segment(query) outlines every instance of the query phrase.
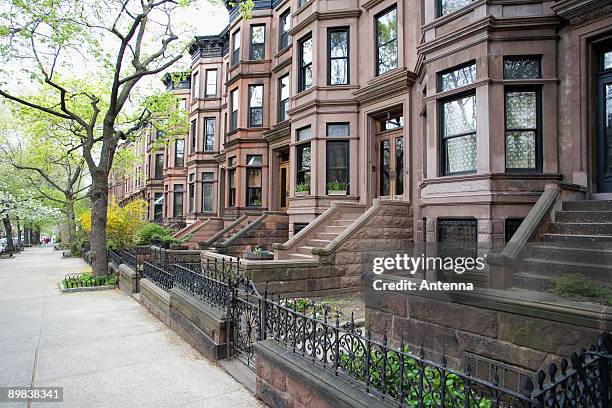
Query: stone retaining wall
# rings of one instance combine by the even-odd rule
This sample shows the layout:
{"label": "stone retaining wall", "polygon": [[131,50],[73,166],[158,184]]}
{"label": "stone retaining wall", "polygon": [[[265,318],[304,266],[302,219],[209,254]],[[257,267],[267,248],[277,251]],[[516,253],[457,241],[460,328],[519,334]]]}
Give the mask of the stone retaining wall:
{"label": "stone retaining wall", "polygon": [[601,332],[612,328],[612,315],[606,306],[573,303],[561,304],[546,304],[538,300],[518,299],[519,294],[489,289],[476,289],[472,292],[427,292],[413,291],[407,292],[375,291],[372,287],[372,280],[379,279],[389,282],[396,282],[402,278],[386,275],[364,276],[366,324],[371,326],[373,332],[379,335],[386,331],[390,340],[397,345],[402,337],[412,350],[417,350],[423,344],[427,357],[437,362],[444,351],[451,367],[460,368],[465,361],[465,353],[470,353],[530,371],[545,369],[550,362],[569,357],[571,353],[594,341]]}
{"label": "stone retaining wall", "polygon": [[170,297],[169,293],[160,288],[151,281],[146,278],[140,279],[140,300],[144,307],[151,313],[168,326],[170,326]]}
{"label": "stone retaining wall", "polygon": [[140,275],[126,264],[122,264],[117,268],[117,272],[119,277],[119,288],[127,294],[130,295],[134,293],[139,293],[140,289]]}

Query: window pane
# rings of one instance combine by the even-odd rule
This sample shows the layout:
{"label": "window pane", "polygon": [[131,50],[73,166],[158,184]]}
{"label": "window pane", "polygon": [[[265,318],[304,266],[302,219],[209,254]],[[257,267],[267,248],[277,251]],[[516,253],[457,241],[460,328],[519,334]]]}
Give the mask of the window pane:
{"label": "window pane", "polygon": [[262,164],[262,156],[260,155],[248,155],[247,158],[247,165],[250,166],[261,166]]}
{"label": "window pane", "polygon": [[378,74],[380,75],[397,68],[397,41],[392,41],[392,42],[382,45],[378,49]]}
{"label": "window pane", "polygon": [[404,171],[403,170],[404,152],[403,145],[403,137],[398,137],[395,142],[396,146],[395,145],[396,163],[396,179],[395,190],[396,188],[395,194],[399,195],[403,194],[403,187],[404,183],[403,176]]}
{"label": "window pane", "polygon": [[302,42],[302,51],[302,66],[312,63],[312,37],[307,40]]}
{"label": "window pane", "polygon": [[308,139],[311,137],[311,126],[297,130],[297,141],[300,141]]}
{"label": "window pane", "polygon": [[612,51],[609,51],[604,54],[603,60],[604,69],[612,69]]}
{"label": "window pane", "polygon": [[338,123],[336,124],[328,124],[327,127],[327,136],[330,137],[348,137],[349,135],[349,124],[345,123]]}
{"label": "window pane", "polygon": [[300,162],[301,166],[300,165],[300,170],[310,170],[311,162],[311,150],[310,146],[306,146],[302,148],[301,149],[301,158]]}
{"label": "window pane", "polygon": [[506,133],[506,168],[510,168],[531,169],[536,168],[536,135],[535,131],[510,131]]}
{"label": "window pane", "polygon": [[476,168],[476,135],[474,134],[465,136],[457,137],[451,139],[445,140],[446,148],[447,168],[446,169],[448,173],[471,171]]}
{"label": "window pane", "polygon": [[252,26],[251,29],[251,38],[252,44],[262,44],[264,43],[265,35],[265,26]]}
{"label": "window pane", "polygon": [[476,64],[471,64],[473,65],[466,66],[453,71],[447,72],[441,75],[441,90],[442,92],[472,84],[476,81]]}
{"label": "window pane", "polygon": [[250,116],[249,118],[251,127],[259,127],[263,125],[263,108],[251,108],[250,111]]}
{"label": "window pane", "polygon": [[330,85],[348,84],[348,59],[332,59],[330,62]]}
{"label": "window pane", "polygon": [[385,14],[377,18],[377,30],[378,44],[381,45],[386,43],[397,38],[397,13],[396,9],[392,9]]}
{"label": "window pane", "polygon": [[213,118],[207,118],[205,121],[205,150],[214,150],[215,128],[215,119]]}
{"label": "window pane", "polygon": [[202,211],[206,212],[210,212],[213,211],[213,184],[211,183],[203,183],[202,188]]}
{"label": "window pane", "polygon": [[233,46],[234,50],[237,50],[239,47],[240,49],[240,31],[237,31],[233,36]]}
{"label": "window pane", "polygon": [[537,79],[541,77],[540,70],[540,58],[528,58],[520,59],[514,58],[508,59],[504,59],[504,79]]}
{"label": "window pane", "polygon": [[404,125],[404,121],[403,116],[393,118],[389,119],[383,121],[381,130],[390,130],[403,127]]}
{"label": "window pane", "polygon": [[215,96],[217,91],[216,88],[217,70],[207,70],[206,73],[206,82],[207,80],[206,89],[206,95],[209,96]]}
{"label": "window pane", "polygon": [[249,103],[250,103],[249,107],[262,107],[263,105],[263,86],[258,85],[256,86],[251,86],[249,87],[250,97],[249,95],[250,100]]}
{"label": "window pane", "polygon": [[239,91],[235,90],[231,92],[231,104],[232,112],[234,112],[238,110],[238,92]]}
{"label": "window pane", "polygon": [[185,147],[184,139],[179,139],[175,141],[175,166],[178,167],[182,167],[184,164],[184,145]]}
{"label": "window pane", "polygon": [[505,100],[506,124],[506,129],[534,129],[537,127],[536,120],[536,96],[535,92],[507,92]]}
{"label": "window pane", "polygon": [[304,89],[310,88],[312,85],[312,68],[313,67],[309,66],[305,68],[304,69],[304,77],[303,81]]}
{"label": "window pane", "polygon": [[476,0],[441,0],[441,9],[438,13],[442,16],[453,12],[465,7],[471,3]]}
{"label": "window pane", "polygon": [[330,55],[332,58],[339,57],[348,57],[348,31],[331,31],[330,34]]}
{"label": "window pane", "polygon": [[254,60],[259,60],[264,59],[265,55],[265,49],[264,44],[253,44],[251,47],[251,59]]}
{"label": "window pane", "polygon": [[202,175],[202,180],[206,182],[212,182],[214,179],[214,173],[212,172],[203,172]]}
{"label": "window pane", "polygon": [[281,33],[287,33],[290,29],[290,22],[289,13],[288,11],[282,15],[281,18],[281,25],[280,23],[281,29]]}
{"label": "window pane", "polygon": [[285,100],[289,98],[289,76],[287,75],[280,79],[280,98],[281,100]]}
{"label": "window pane", "polygon": [[460,99],[447,102],[444,105],[444,116],[443,137],[445,138],[451,136],[474,132],[476,131],[476,99],[474,94]]}

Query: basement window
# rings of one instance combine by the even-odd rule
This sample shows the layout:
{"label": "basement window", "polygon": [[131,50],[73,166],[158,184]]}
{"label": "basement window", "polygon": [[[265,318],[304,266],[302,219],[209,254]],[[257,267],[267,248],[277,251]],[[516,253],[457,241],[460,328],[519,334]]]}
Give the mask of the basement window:
{"label": "basement window", "polygon": [[463,352],[463,371],[469,367],[471,375],[475,377],[490,383],[494,382],[495,373],[499,379],[499,386],[511,390],[515,392],[522,393],[522,385],[527,377],[531,377],[531,373],[527,370],[472,353],[468,352]]}

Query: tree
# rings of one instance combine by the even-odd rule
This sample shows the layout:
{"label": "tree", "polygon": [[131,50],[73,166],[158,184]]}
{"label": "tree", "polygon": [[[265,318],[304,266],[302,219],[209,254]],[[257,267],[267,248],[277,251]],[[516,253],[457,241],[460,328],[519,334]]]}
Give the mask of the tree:
{"label": "tree", "polygon": [[[94,274],[104,274],[107,268],[106,249],[106,233],[108,194],[108,178],[117,145],[123,140],[127,140],[147,123],[160,121],[160,126],[171,124],[171,120],[157,116],[155,112],[170,112],[167,96],[140,98],[136,86],[143,78],[161,73],[179,60],[186,46],[173,31],[172,18],[178,6],[189,4],[187,0],[146,0],[111,0],[104,2],[84,2],[80,0],[63,0],[53,4],[43,0],[32,0],[25,2],[11,0],[8,7],[0,13],[0,53],[6,61],[19,63],[27,72],[29,80],[38,85],[53,100],[43,101],[21,95],[11,89],[6,80],[13,77],[5,67],[0,72],[4,80],[0,85],[0,95],[6,99],[65,121],[73,134],[78,137],[78,148],[89,170],[91,181],[91,254]],[[78,80],[70,79],[70,73],[74,74],[75,58],[81,56],[81,64],[92,71],[90,75],[80,75]]]}

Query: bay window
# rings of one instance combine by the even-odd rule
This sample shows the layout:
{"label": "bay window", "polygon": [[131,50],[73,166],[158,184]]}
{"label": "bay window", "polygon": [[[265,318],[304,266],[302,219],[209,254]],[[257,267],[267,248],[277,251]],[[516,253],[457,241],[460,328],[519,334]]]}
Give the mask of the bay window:
{"label": "bay window", "polygon": [[312,59],[313,55],[312,51],[313,43],[311,33],[299,41],[299,71],[298,92],[300,92],[310,88],[313,84]]}
{"label": "bay window", "polygon": [[336,28],[328,30],[328,85],[343,85],[349,83],[349,28]]}
{"label": "bay window", "polygon": [[398,67],[398,40],[397,17],[397,10],[394,5],[393,7],[384,11],[376,17],[376,75],[381,75]]}
{"label": "bay window", "polygon": [[263,126],[263,85],[249,85],[249,127],[259,127]]}

